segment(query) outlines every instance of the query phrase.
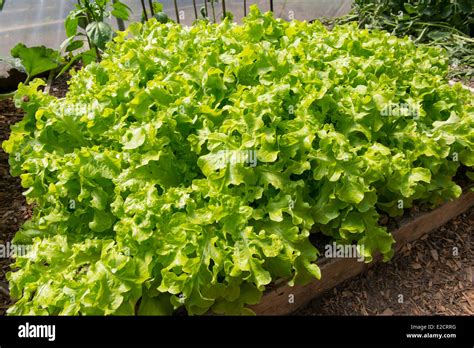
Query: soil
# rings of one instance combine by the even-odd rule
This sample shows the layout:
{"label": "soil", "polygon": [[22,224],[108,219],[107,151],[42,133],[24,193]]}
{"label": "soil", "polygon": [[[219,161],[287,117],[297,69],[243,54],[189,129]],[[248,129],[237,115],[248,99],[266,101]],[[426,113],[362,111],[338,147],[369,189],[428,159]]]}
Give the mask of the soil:
{"label": "soil", "polygon": [[[31,211],[27,205],[24,196],[23,197],[19,178],[14,178],[10,176],[7,154],[0,148],[0,245],[6,245],[12,238],[23,222],[30,217]],[[10,99],[0,100],[0,143],[7,139],[10,132],[10,125],[20,121],[23,115],[21,111],[17,110]],[[9,270],[10,264],[13,260],[9,258],[0,258],[0,315],[4,314],[10,303],[7,283],[5,279],[5,275]]]}
{"label": "soil", "polygon": [[0,94],[5,94],[14,91],[20,82],[24,82],[27,78],[27,74],[17,69],[14,65],[9,62],[0,59]]}

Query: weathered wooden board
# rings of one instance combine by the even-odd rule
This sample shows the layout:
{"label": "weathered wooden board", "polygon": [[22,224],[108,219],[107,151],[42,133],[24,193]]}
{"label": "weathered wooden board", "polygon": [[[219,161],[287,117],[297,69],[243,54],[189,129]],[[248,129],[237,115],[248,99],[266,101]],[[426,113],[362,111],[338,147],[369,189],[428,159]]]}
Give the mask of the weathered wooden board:
{"label": "weathered wooden board", "polygon": [[[324,259],[317,263],[320,266],[322,275],[321,280],[316,279],[305,285],[296,285],[291,287],[284,283],[280,283],[273,289],[266,292],[260,303],[250,307],[259,315],[284,315],[289,314],[307,303],[314,298],[344,281],[353,277],[363,272],[379,260],[375,261],[370,264],[366,264],[358,261],[354,258]],[[395,247],[395,253],[404,245],[417,239],[424,235],[433,231],[440,227],[453,218],[461,214],[474,205],[474,192],[468,191],[456,200],[449,202],[430,212],[418,216],[404,222],[400,228],[392,233],[396,242]]]}

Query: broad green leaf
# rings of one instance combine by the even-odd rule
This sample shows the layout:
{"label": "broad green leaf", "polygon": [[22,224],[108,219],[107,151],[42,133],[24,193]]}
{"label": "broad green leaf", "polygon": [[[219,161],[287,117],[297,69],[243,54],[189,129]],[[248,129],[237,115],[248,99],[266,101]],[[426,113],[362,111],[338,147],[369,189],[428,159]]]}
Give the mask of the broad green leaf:
{"label": "broad green leaf", "polygon": [[90,40],[92,44],[93,44],[100,49],[105,49],[106,43],[112,40],[114,33],[112,27],[108,24],[104,22],[92,22],[87,25],[86,29],[86,33]]}
{"label": "broad green leaf", "polygon": [[125,4],[122,2],[118,1],[114,3],[113,4],[113,9],[111,13],[114,17],[124,20],[128,20],[131,9]]}
{"label": "broad green leaf", "polygon": [[44,46],[36,47],[27,47],[23,44],[19,42],[11,51],[11,55],[16,58],[19,58],[26,71],[31,78],[42,73],[55,69],[59,67],[59,53],[55,51]]}
{"label": "broad green leaf", "polygon": [[71,37],[76,35],[78,26],[78,20],[77,16],[68,16],[65,21],[65,25],[66,33],[67,37]]}

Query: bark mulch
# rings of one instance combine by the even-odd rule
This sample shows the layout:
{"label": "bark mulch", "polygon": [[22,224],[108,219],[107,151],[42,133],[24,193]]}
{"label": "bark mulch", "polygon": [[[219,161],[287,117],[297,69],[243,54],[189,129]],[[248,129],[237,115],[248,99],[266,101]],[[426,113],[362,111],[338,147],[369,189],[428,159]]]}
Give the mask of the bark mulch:
{"label": "bark mulch", "polygon": [[437,230],[412,243],[408,243],[389,263],[378,264],[360,276],[346,281],[294,313],[298,315],[474,315],[474,247],[472,238],[474,221],[474,207],[470,210],[449,222]]}

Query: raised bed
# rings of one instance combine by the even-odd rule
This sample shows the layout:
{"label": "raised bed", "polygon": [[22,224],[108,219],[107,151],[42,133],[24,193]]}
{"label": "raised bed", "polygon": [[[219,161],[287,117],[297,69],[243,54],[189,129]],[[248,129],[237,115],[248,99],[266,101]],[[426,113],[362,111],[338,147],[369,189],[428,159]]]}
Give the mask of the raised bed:
{"label": "raised bed", "polygon": [[[305,285],[296,285],[292,287],[283,282],[277,283],[274,288],[266,292],[262,300],[259,304],[250,307],[258,315],[284,315],[292,313],[309,302],[309,301],[341,283],[365,271],[376,263],[380,261],[380,258],[376,258],[373,262],[368,264],[359,261],[355,258],[331,258],[333,259],[322,258],[318,263],[322,275],[320,280],[316,279]],[[450,220],[461,214],[474,205],[474,192],[468,190],[457,199],[447,203],[427,213],[421,214],[407,219],[402,222],[400,227],[393,232],[393,236],[396,242],[394,248],[396,253],[406,244],[418,239],[424,235],[436,230]]]}

